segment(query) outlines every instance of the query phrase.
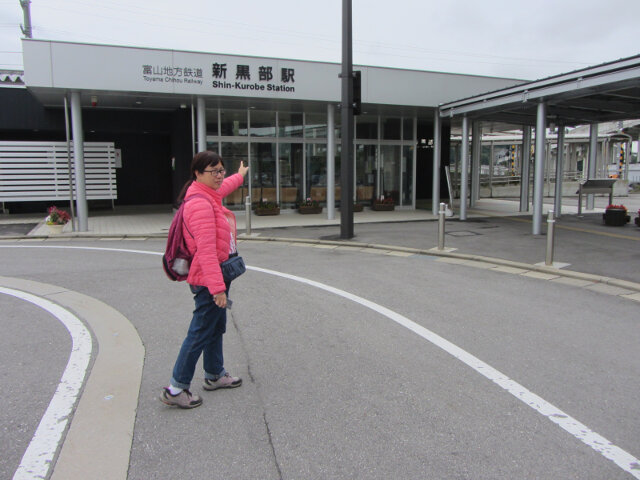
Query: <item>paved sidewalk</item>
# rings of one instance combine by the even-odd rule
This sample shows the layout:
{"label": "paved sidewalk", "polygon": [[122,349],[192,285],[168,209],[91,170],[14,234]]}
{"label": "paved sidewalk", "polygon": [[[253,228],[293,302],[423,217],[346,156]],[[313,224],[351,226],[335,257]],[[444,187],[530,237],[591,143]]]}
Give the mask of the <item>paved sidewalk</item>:
{"label": "paved sidewalk", "polygon": [[[635,226],[634,219],[640,206],[640,193],[614,199],[614,203],[624,203],[630,211],[631,223],[623,227],[607,227],[602,224],[602,213],[609,199],[596,196],[596,209],[577,217],[577,198],[563,198],[563,215],[556,223],[554,266],[569,271],[581,272],[640,283],[640,271],[637,267],[640,256],[640,228]],[[546,215],[544,219],[542,235],[532,235],[531,214],[519,212],[519,202],[514,199],[481,199],[474,209],[469,209],[467,221],[459,221],[457,210],[446,222],[445,248],[454,250],[451,255],[472,255],[486,260],[500,259],[533,265],[546,262]],[[90,212],[88,232],[72,232],[69,223],[61,235],[50,235],[41,215],[0,215],[0,240],[27,241],[77,238],[106,238],[159,237],[166,236],[173,214],[170,205],[154,206],[118,206],[115,210]],[[375,212],[368,209],[354,214],[354,238],[345,242],[353,244],[382,245],[425,251],[436,248],[438,239],[438,221],[428,210],[398,209],[392,212]],[[246,237],[245,216],[244,211],[236,212],[239,233],[249,239],[299,239],[312,242],[325,241],[340,241],[340,215],[337,209],[335,219],[329,220],[326,213],[311,215],[301,215],[294,211],[286,211],[276,216],[251,216],[251,237]],[[552,207],[551,199],[545,199],[544,212]],[[433,250],[431,254],[448,254]]]}

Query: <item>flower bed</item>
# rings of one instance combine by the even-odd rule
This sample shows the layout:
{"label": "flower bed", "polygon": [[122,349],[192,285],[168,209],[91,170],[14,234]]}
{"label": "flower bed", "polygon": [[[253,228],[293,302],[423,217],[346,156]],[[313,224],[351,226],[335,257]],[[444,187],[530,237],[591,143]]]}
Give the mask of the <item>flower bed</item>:
{"label": "flower bed", "polygon": [[306,200],[298,205],[298,212],[302,214],[318,214],[322,212],[322,208],[317,201],[310,199],[312,198],[307,198]]}
{"label": "flower bed", "polygon": [[377,211],[393,211],[395,208],[395,203],[392,197],[388,196],[382,196],[378,199],[375,199],[371,206],[372,210]]}
{"label": "flower bed", "polygon": [[280,211],[278,204],[271,202],[267,201],[264,199],[260,202],[259,202],[254,211],[256,215],[261,216],[275,215],[279,215]]}

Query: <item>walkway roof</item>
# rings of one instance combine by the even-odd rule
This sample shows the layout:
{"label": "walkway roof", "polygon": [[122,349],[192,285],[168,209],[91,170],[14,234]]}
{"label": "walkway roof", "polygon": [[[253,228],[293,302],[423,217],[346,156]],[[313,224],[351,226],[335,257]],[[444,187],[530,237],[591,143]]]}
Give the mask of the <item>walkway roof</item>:
{"label": "walkway roof", "polygon": [[440,105],[440,117],[461,117],[466,114],[470,119],[478,119],[515,125],[535,125],[537,106],[541,101],[547,102],[547,120],[556,124],[573,125],[640,118],[640,55],[538,80],[527,82],[518,85]]}

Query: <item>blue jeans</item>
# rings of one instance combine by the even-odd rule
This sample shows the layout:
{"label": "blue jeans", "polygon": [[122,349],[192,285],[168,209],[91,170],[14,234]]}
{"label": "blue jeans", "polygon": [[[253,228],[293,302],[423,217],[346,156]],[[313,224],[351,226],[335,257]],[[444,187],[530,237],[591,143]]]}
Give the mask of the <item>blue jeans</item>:
{"label": "blue jeans", "polygon": [[173,370],[171,384],[176,387],[185,389],[189,388],[194,375],[196,365],[201,354],[203,354],[203,365],[206,379],[216,380],[225,374],[223,354],[223,342],[222,337],[226,330],[226,309],[220,308],[213,302],[213,297],[206,287],[189,285],[194,296],[195,308],[189,329],[181,348]]}

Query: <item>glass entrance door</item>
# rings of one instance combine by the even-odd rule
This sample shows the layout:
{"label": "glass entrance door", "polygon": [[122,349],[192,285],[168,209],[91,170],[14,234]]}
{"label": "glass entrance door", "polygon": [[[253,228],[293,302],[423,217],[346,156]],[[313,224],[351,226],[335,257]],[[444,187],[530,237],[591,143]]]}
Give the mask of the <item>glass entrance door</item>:
{"label": "glass entrance door", "polygon": [[250,168],[249,172],[252,180],[252,201],[255,205],[261,201],[277,203],[277,199],[276,150],[276,143],[251,143],[250,160]]}
{"label": "glass entrance door", "polygon": [[377,194],[376,189],[377,177],[377,145],[372,145],[358,144],[356,147],[356,167],[355,171],[356,183],[356,202],[369,205],[373,199]]}

